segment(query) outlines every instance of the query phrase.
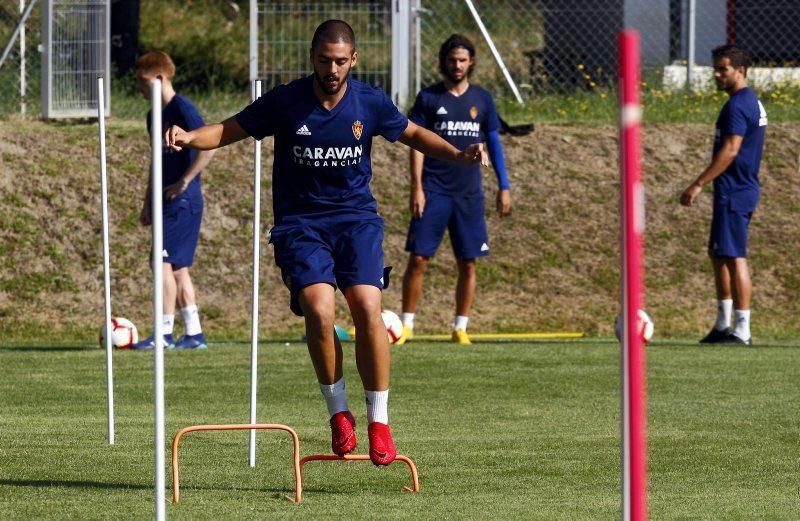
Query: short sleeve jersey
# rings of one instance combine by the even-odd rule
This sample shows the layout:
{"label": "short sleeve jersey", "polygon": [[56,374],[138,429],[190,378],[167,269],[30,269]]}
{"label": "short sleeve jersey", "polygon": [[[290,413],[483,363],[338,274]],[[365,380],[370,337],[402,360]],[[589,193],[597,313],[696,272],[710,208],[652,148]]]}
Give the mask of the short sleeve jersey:
{"label": "short sleeve jersey", "polygon": [[[461,150],[472,144],[484,142],[488,134],[499,129],[500,123],[491,94],[483,88],[471,84],[463,94],[456,96],[448,91],[442,81],[419,92],[409,115],[409,120],[434,132],[457,148]],[[458,195],[475,195],[482,194],[482,182],[480,164],[466,166],[425,156],[423,167],[423,190]]]}
{"label": "short sleeve jersey", "polygon": [[735,159],[723,173],[714,180],[714,189],[717,196],[728,196],[737,206],[747,208],[752,211],[755,207],[759,197],[760,187],[758,177],[767,123],[767,115],[763,106],[751,88],[744,88],[732,95],[723,107],[716,122],[716,129],[713,150],[714,156],[718,153],[726,136],[734,135],[743,136],[742,145]]}
{"label": "short sleeve jersey", "polygon": [[390,141],[396,141],[407,127],[408,121],[383,91],[350,78],[344,96],[331,111],[322,106],[313,89],[313,76],[308,76],[271,90],[235,116],[238,123],[246,132],[257,139],[274,135],[273,192],[273,206],[276,225],[290,222],[297,217],[328,214],[377,213],[377,205],[369,187],[372,175],[370,154],[373,136],[379,135]]}
{"label": "short sleeve jersey", "polygon": [[[204,122],[199,112],[192,102],[186,98],[176,94],[172,99],[162,110],[162,133],[172,125],[177,125],[186,130],[193,130],[203,126]],[[174,151],[166,147],[162,147],[162,186],[165,187],[177,182],[195,160],[199,152],[193,149],[186,149],[179,151]],[[165,209],[170,205],[177,204],[182,199],[187,199],[198,205],[203,205],[200,175],[197,175],[180,197],[172,201],[164,201]],[[150,112],[148,112],[147,122],[148,132],[152,133]]]}

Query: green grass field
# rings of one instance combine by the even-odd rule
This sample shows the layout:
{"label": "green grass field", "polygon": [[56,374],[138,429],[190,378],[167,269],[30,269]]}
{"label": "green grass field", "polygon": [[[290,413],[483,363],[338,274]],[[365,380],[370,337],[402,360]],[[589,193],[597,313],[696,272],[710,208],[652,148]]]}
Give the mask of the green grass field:
{"label": "green grass field", "polygon": [[[247,467],[247,433],[192,433],[182,445],[182,503],[166,507],[173,519],[334,518],[619,519],[619,350],[616,342],[593,340],[565,343],[484,343],[462,348],[445,343],[414,343],[394,349],[391,418],[399,451],[416,460],[422,491],[414,495],[400,492],[410,479],[404,464],[378,469],[367,463],[309,463],[305,471],[305,500],[299,507],[280,498],[293,492],[289,437],[282,432],[259,433],[257,468]],[[661,340],[648,348],[650,513],[654,519],[796,519],[800,514],[800,498],[797,479],[800,402],[798,344],[774,344],[755,347],[700,347],[693,343]],[[152,517],[152,353],[116,352],[117,445],[106,445],[104,353],[95,347],[0,346],[0,367],[5,368],[0,390],[0,512],[4,519],[136,519]],[[249,345],[214,343],[208,352],[167,352],[167,436],[190,424],[247,422],[249,405]],[[290,424],[300,435],[302,455],[329,451],[329,436],[324,407],[303,343],[263,343],[260,353],[260,421]],[[366,447],[364,408],[350,348],[346,346],[351,405],[359,421],[360,453]]]}

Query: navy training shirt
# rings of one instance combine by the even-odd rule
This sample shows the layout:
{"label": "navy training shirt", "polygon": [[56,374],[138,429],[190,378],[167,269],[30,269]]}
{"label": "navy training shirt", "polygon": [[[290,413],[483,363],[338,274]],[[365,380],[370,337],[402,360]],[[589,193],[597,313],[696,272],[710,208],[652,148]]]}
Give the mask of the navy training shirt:
{"label": "navy training shirt", "polygon": [[[162,108],[162,136],[169,126],[175,125],[179,126],[185,130],[190,131],[201,127],[205,124],[198,110],[191,101],[184,97],[176,94],[168,104]],[[197,157],[199,151],[192,149],[184,149],[180,151],[175,151],[163,146],[162,151],[162,187],[164,188],[178,181]],[[181,196],[171,201],[163,200],[165,211],[169,206],[178,204],[183,200],[188,200],[193,204],[202,207],[203,203],[201,188],[201,177],[199,173],[189,184]],[[147,120],[148,133],[152,133],[150,111],[148,111]]]}
{"label": "navy training shirt", "polygon": [[767,113],[752,88],[744,88],[732,95],[723,107],[716,122],[716,129],[713,150],[713,156],[718,153],[726,136],[734,135],[743,136],[742,145],[736,158],[721,175],[714,179],[714,187],[715,197],[729,197],[734,210],[753,211],[759,199],[760,187],[758,177],[767,123]]}
{"label": "navy training shirt", "polygon": [[372,175],[370,154],[373,136],[379,135],[392,142],[396,141],[408,126],[408,119],[399,112],[391,100],[383,91],[350,78],[344,96],[333,109],[327,111],[313,91],[313,75],[273,88],[235,116],[238,123],[248,134],[259,140],[270,135],[275,135],[272,191],[275,225],[287,222],[287,218],[326,214],[377,212],[377,204],[369,188]]}
{"label": "navy training shirt", "polygon": [[[500,126],[499,120],[491,94],[483,88],[471,84],[463,94],[456,96],[448,91],[442,81],[424,89],[418,94],[414,105],[409,114],[409,119],[415,123],[434,132],[460,150],[472,144],[484,142],[489,132],[498,130]],[[480,164],[466,166],[425,156],[423,164],[423,190],[454,195],[477,195],[483,193],[481,168]]]}

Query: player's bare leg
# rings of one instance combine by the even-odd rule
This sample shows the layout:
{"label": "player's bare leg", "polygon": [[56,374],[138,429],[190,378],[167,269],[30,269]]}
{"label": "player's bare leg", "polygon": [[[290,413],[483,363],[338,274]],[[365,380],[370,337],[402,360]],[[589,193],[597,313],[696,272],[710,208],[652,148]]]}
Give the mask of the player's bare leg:
{"label": "player's bare leg", "polygon": [[396,343],[396,345],[402,345],[413,338],[413,319],[419,299],[421,298],[424,279],[424,274],[430,258],[428,257],[415,254],[411,254],[404,275],[402,293],[403,333]]}
{"label": "player's bare leg", "polygon": [[308,350],[319,382],[321,384],[332,385],[343,377],[342,365],[342,351],[341,346],[336,340],[334,329],[335,290],[331,285],[326,283],[320,283],[307,286],[298,292],[298,300],[304,315]]}
{"label": "player's bare leg", "polygon": [[174,278],[176,282],[176,299],[177,305],[181,308],[196,304],[196,298],[195,291],[188,267],[183,267],[178,269],[173,269]]}
{"label": "player's bare leg", "polygon": [[717,300],[732,299],[731,275],[728,266],[728,259],[723,257],[713,257],[711,258],[714,271]]}
{"label": "player's bare leg", "polygon": [[330,284],[321,283],[308,286],[299,292],[298,299],[305,318],[307,346],[329,413],[332,436],[331,446],[334,453],[342,456],[352,451],[356,446],[355,420],[347,404],[347,396],[342,367],[343,352],[342,347],[334,330],[335,290]]}
{"label": "player's bare leg", "polygon": [[727,259],[727,266],[730,276],[734,306],[734,324],[732,333],[729,338],[729,342],[740,344],[750,345],[751,341],[750,324],[750,304],[752,292],[752,286],[747,259],[743,257]]}
{"label": "player's bare leg", "polygon": [[381,317],[381,290],[374,286],[366,285],[354,285],[345,289],[344,293],[357,331],[356,340],[356,360],[359,373],[366,390],[375,391],[382,391],[389,388],[390,370],[390,353],[385,325]]}
{"label": "player's bare leg", "polygon": [[354,285],[345,289],[344,294],[351,312],[356,329],[356,362],[364,386],[367,409],[369,449],[370,460],[377,465],[388,465],[396,458],[396,451],[388,423],[388,400],[390,377],[390,353],[386,328],[381,317],[381,290],[374,286],[366,285]]}
{"label": "player's bare leg", "polygon": [[177,286],[174,275],[172,264],[168,263],[162,263],[163,296],[163,313],[166,315],[174,315],[176,302]]}
{"label": "player's bare leg", "polygon": [[752,292],[752,286],[747,258],[735,258],[729,260],[728,267],[729,265],[730,278],[735,309],[744,310],[749,310]]}
{"label": "player's bare leg", "polygon": [[476,264],[475,259],[457,259],[458,275],[456,287],[456,315],[454,321],[452,340],[457,343],[462,344],[469,344],[471,343],[466,332],[468,322],[468,318],[472,307],[476,286]]}

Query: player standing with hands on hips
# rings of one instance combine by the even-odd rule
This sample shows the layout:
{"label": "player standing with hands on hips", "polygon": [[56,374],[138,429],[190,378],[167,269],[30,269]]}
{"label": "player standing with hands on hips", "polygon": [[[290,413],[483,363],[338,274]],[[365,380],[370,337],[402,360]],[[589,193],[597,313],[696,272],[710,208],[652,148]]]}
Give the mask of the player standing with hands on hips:
{"label": "player standing with hands on hips", "polygon": [[[461,344],[471,344],[466,332],[476,286],[476,258],[490,254],[484,214],[484,199],[481,170],[477,165],[456,165],[412,150],[410,158],[411,180],[410,209],[412,216],[406,246],[410,255],[403,281],[403,333],[396,344],[403,344],[412,338],[416,308],[422,293],[424,272],[448,229],[458,269],[455,318],[452,327],[452,341]],[[511,193],[499,133],[500,124],[491,93],[470,83],[469,78],[475,66],[475,49],[470,39],[454,33],[442,45],[439,52],[439,64],[443,81],[420,91],[409,116],[410,121],[433,131],[456,147],[461,148],[486,141],[489,155],[498,179],[496,206],[500,216],[509,215],[511,207]]]}
{"label": "player standing with hands on hips", "polygon": [[371,143],[374,136],[401,142],[427,155],[464,164],[489,164],[481,145],[472,145],[461,152],[435,134],[407,120],[383,91],[348,77],[359,59],[352,27],[340,20],[328,20],[316,28],[309,51],[314,73],[273,89],[230,119],[187,132],[176,126],[167,130],[166,144],[173,148],[215,149],[251,136],[258,139],[274,135],[273,194],[274,225],[270,235],[277,265],[290,292],[290,307],[296,314],[304,316],[308,349],[330,416],[333,452],[344,456],[356,447],[355,420],[348,406],[342,366],[342,347],[334,331],[335,288],[343,292],[356,329],[356,361],[366,397],[370,461],[377,465],[388,465],[397,457],[388,419],[388,398],[390,379],[390,356],[386,328],[381,317],[381,292],[386,283],[383,260],[383,223],[369,188],[371,177]]}
{"label": "player standing with hands on hips", "polygon": [[[708,250],[713,265],[718,303],[717,319],[713,329],[699,342],[704,343],[726,343],[751,345],[750,320],[750,304],[752,288],[747,259],[748,227],[760,196],[759,170],[767,123],[766,111],[754,92],[747,86],[746,75],[752,60],[747,52],[729,44],[715,48],[712,52],[715,79],[718,89],[726,91],[729,96],[717,119],[712,162],[682,194],[680,201],[683,206],[691,206],[705,185],[713,181],[713,213]],[[734,313],[734,327],[730,328],[732,309]]]}

